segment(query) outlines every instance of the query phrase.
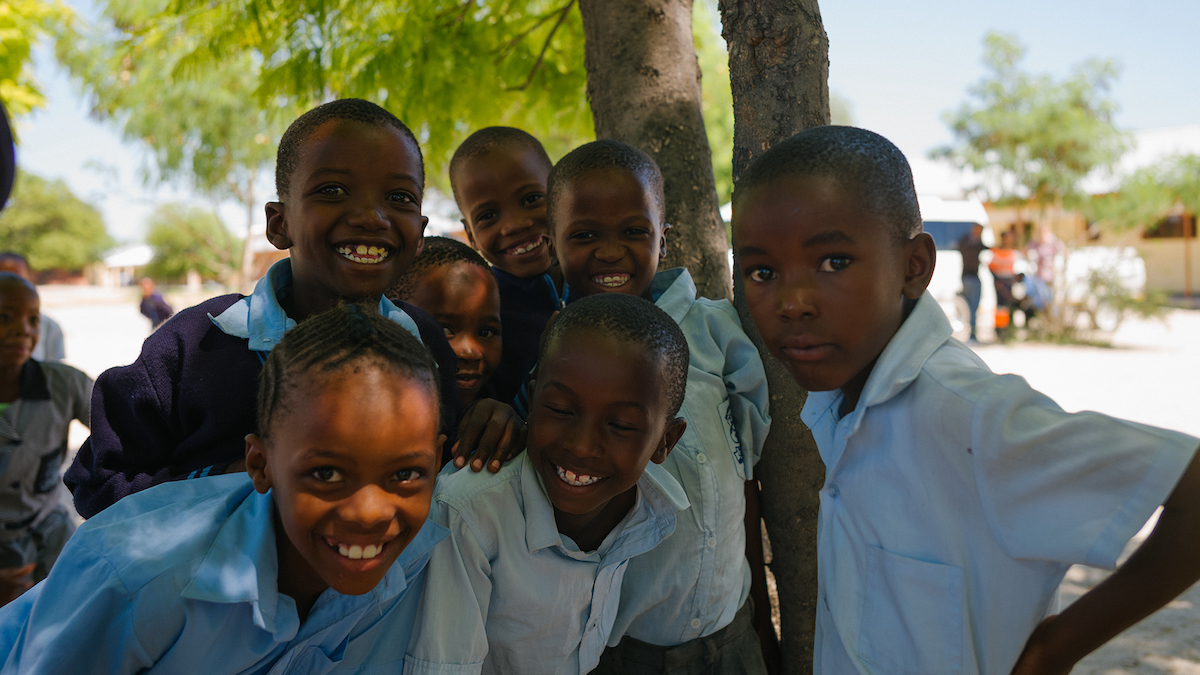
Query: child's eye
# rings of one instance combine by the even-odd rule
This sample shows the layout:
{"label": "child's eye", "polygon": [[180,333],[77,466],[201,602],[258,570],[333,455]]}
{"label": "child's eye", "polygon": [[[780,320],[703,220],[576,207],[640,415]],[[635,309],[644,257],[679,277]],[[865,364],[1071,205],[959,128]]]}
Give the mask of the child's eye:
{"label": "child's eye", "polygon": [[584,231],[582,232],[578,232],[572,233],[569,237],[570,240],[583,241],[587,241],[595,238],[595,234],[591,232]]}
{"label": "child's eye", "polygon": [[526,206],[528,206],[540,203],[544,197],[543,193],[535,192],[527,195],[523,198],[522,203]]}
{"label": "child's eye", "polygon": [[755,283],[764,283],[775,279],[775,271],[769,268],[760,266],[750,268],[745,271],[745,276]]}
{"label": "child's eye", "polygon": [[346,190],[342,186],[336,185],[325,185],[318,188],[317,192],[324,196],[341,196],[347,194]]}
{"label": "child's eye", "polygon": [[422,473],[419,469],[401,469],[394,474],[395,481],[406,482],[415,480],[421,477]]}
{"label": "child's eye", "polygon": [[332,467],[319,467],[311,471],[311,475],[318,480],[322,482],[330,483],[339,481],[342,477],[340,472],[336,469]]}
{"label": "child's eye", "polygon": [[626,236],[637,237],[644,237],[649,235],[649,230],[645,228],[630,228],[625,231]]}
{"label": "child's eye", "polygon": [[608,423],[613,428],[623,432],[633,432],[637,431],[637,427],[621,421],[613,420]]}
{"label": "child's eye", "polygon": [[850,258],[845,256],[829,256],[821,260],[819,268],[819,272],[838,272],[848,267],[851,262]]}
{"label": "child's eye", "polygon": [[389,198],[396,202],[408,204],[416,203],[415,197],[409,193],[405,192],[394,192],[389,195]]}
{"label": "child's eye", "polygon": [[499,337],[501,333],[497,330],[492,328],[481,328],[478,332],[478,336],[482,338],[492,338]]}
{"label": "child's eye", "polygon": [[543,404],[543,407],[552,413],[562,416],[569,416],[573,413],[570,409],[548,404]]}
{"label": "child's eye", "polygon": [[444,334],[448,339],[454,337],[454,330],[450,326],[446,325],[441,325]]}
{"label": "child's eye", "polygon": [[487,223],[498,218],[498,212],[494,210],[486,210],[475,216],[474,221],[476,225]]}

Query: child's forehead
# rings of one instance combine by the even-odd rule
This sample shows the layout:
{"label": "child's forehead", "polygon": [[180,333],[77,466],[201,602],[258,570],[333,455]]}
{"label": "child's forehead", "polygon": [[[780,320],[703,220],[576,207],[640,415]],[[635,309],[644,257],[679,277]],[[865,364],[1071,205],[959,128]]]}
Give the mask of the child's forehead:
{"label": "child's forehead", "polygon": [[868,208],[861,194],[833,176],[818,174],[799,173],[782,175],[754,187],[734,204],[733,227],[735,243],[754,235],[771,233],[803,236],[808,230],[850,229],[862,234],[881,232],[890,235],[896,228],[885,216]]}
{"label": "child's forehead", "polygon": [[23,303],[36,304],[40,302],[40,299],[36,289],[22,279],[14,279],[10,278],[5,280],[0,281],[0,303],[7,305],[13,305]]}
{"label": "child's forehead", "polygon": [[[326,121],[313,129],[299,144],[297,151],[297,171],[306,164],[325,162],[356,145],[376,145],[381,141],[395,147],[402,147],[402,151],[388,154],[393,166],[404,166],[407,170],[423,173],[419,151],[412,139],[395,127],[385,124],[375,124],[356,120],[335,118]],[[377,167],[384,170],[388,167]]]}

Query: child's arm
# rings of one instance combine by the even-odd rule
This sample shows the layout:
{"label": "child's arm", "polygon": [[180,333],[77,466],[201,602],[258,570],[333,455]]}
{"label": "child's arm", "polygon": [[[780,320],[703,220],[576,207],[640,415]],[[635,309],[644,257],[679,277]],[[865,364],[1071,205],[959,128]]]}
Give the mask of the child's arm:
{"label": "child's arm", "polygon": [[1192,461],[1163,507],[1158,523],[1143,545],[1110,577],[1083,596],[1059,615],[1048,618],[1034,631],[1013,671],[1014,675],[1028,675],[1044,673],[1068,673],[1076,662],[1121,632],[1171,601],[1200,578],[1200,491],[1200,454]]}
{"label": "child's arm", "polygon": [[759,503],[759,486],[756,480],[745,481],[745,493],[746,505],[745,514],[746,554],[751,570],[751,583],[750,596],[754,603],[753,623],[760,642],[768,673],[774,674],[780,672],[781,656],[779,643],[772,620],[772,610],[766,578],[764,554]]}

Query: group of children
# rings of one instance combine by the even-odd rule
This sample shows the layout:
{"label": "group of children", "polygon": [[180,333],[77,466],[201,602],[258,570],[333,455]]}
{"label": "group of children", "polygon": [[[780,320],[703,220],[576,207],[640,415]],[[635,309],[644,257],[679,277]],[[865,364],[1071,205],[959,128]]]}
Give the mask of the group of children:
{"label": "group of children", "polygon": [[[770,425],[764,367],[730,303],[699,298],[687,269],[658,269],[667,235],[662,175],[648,155],[615,140],[584,144],[553,164],[534,137],[513,128],[488,128],[471,135],[455,154],[449,172],[470,245],[423,236],[424,166],[417,141],[405,125],[374,103],[341,99],[306,112],[280,139],[276,177],[279,200],[267,205],[268,239],[291,256],[273,267],[250,296],[222,296],[179,313],[148,338],[137,362],[102,374],[92,396],[92,433],[64,477],[86,522],[66,544],[46,579],[0,610],[0,672],[457,673],[766,673],[778,665],[760,548],[755,466]],[[1200,470],[1194,463],[1198,439],[1088,413],[1068,414],[1014,376],[996,376],[951,336],[948,321],[926,291],[936,254],[921,222],[908,164],[893,144],[863,129],[820,126],[783,141],[757,159],[735,187],[733,241],[754,322],[770,352],[810,394],[801,412],[828,468],[820,508],[816,673],[1060,673],[1104,641],[1186,589],[1200,574]],[[1055,588],[1072,562],[1107,566],[1161,503],[1164,512],[1146,543],[1113,577],[1055,616]],[[42,368],[22,346],[0,368],[0,395],[27,396]],[[30,536],[47,508],[25,502],[3,527]],[[0,274],[0,329],[9,305],[30,292],[27,282]],[[21,345],[29,343],[36,295],[22,306]]]}

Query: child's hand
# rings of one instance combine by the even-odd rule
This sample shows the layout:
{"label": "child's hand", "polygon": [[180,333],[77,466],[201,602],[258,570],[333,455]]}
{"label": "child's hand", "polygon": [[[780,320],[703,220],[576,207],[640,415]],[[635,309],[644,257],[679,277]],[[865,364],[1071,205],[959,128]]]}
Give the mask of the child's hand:
{"label": "child's hand", "polygon": [[6,568],[0,569],[0,605],[7,604],[32,587],[33,583],[31,576],[35,569],[37,563],[31,563],[19,568]]}
{"label": "child's hand", "polygon": [[486,463],[490,472],[497,473],[504,462],[520,453],[525,446],[525,426],[510,406],[491,399],[478,399],[465,413],[459,427],[458,440],[451,450],[455,467],[462,468],[469,463],[473,471],[481,471]]}
{"label": "child's hand", "polygon": [[1073,664],[1062,665],[1049,663],[1054,650],[1048,649],[1048,636],[1054,621],[1058,615],[1053,615],[1043,620],[1030,637],[1012,672],[1012,675],[1065,675],[1070,672]]}

